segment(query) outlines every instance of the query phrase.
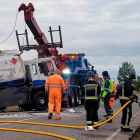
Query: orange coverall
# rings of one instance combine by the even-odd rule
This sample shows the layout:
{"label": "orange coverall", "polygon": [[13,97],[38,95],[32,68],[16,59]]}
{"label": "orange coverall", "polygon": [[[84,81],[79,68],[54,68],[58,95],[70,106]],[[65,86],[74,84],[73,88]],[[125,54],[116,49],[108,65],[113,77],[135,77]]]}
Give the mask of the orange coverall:
{"label": "orange coverall", "polygon": [[53,113],[54,106],[55,104],[55,119],[60,119],[61,102],[61,93],[63,90],[63,93],[66,93],[66,89],[65,84],[63,78],[59,75],[55,73],[54,75],[50,76],[47,80],[45,84],[45,91],[48,92],[49,92],[49,101],[48,106],[49,108],[48,113]]}
{"label": "orange coverall", "polygon": [[[115,97],[111,97],[109,103],[109,104],[111,108],[112,110],[113,108],[113,104]],[[116,90],[116,86],[114,82],[113,83],[113,90],[114,94]]]}

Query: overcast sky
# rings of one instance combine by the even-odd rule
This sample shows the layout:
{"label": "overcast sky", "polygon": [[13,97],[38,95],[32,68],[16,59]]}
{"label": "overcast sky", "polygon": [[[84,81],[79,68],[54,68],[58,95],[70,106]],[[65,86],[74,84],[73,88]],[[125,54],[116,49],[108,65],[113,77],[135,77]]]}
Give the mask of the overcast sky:
{"label": "overcast sky", "polygon": [[[34,14],[37,22],[42,31],[43,31],[50,42],[50,37],[48,31],[50,25],[53,29],[57,29],[60,24],[62,31],[63,44],[64,48],[58,49],[60,53],[71,53],[76,52],[85,53],[86,57],[89,61],[95,68],[100,76],[102,71],[108,70],[112,78],[116,78],[118,73],[119,67],[125,61],[131,62],[134,66],[137,75],[140,75],[140,0],[39,0],[32,0],[35,10]],[[23,2],[27,5],[31,1],[25,0],[23,1],[19,0],[15,2],[15,0],[0,0],[0,42],[2,42],[11,32],[14,26],[16,14],[19,7]],[[15,31],[7,41],[0,45],[0,49],[3,50],[18,49],[18,48]],[[19,33],[23,33],[25,29],[24,15],[22,10],[22,12],[18,13],[16,29]],[[29,60],[38,56],[35,50],[30,52],[24,52],[22,56],[23,60]],[[26,25],[29,35],[29,40],[30,44],[37,44],[33,36]],[[55,34],[55,41],[58,41],[58,36],[59,35]],[[21,43],[23,43],[23,38],[21,38]]]}

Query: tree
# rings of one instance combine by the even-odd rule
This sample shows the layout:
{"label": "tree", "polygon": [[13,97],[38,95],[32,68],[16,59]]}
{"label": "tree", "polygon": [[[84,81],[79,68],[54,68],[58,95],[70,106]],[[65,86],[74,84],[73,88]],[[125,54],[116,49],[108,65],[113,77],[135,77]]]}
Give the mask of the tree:
{"label": "tree", "polygon": [[126,74],[127,76],[128,72],[132,72],[132,73],[136,74],[135,70],[132,64],[127,62],[123,62],[121,67],[119,67],[119,70],[117,78],[119,82],[123,81],[123,80]]}

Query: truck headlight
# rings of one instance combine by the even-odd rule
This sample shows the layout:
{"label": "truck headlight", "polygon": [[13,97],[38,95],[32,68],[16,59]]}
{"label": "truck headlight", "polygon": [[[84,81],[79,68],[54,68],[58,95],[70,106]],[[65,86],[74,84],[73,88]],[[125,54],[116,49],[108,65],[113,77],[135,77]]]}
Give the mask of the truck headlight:
{"label": "truck headlight", "polygon": [[70,72],[70,70],[68,69],[64,69],[62,72],[62,73],[67,74],[71,73]]}

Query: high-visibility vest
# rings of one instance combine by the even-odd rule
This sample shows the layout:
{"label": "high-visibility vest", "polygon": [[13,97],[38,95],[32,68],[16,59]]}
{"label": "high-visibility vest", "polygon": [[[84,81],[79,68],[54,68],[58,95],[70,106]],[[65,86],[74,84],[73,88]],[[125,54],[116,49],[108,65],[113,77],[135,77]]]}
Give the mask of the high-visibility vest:
{"label": "high-visibility vest", "polygon": [[85,94],[85,100],[97,100],[97,90],[98,84],[86,84],[85,86],[84,84]]}
{"label": "high-visibility vest", "polygon": [[[108,93],[108,92],[111,93],[112,93],[113,89],[113,82],[111,80],[107,79],[105,80],[104,81],[102,89],[103,93],[104,91]],[[110,88],[104,88],[105,82],[108,80],[110,84],[109,87]]]}

